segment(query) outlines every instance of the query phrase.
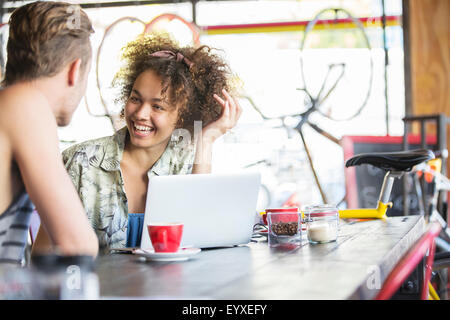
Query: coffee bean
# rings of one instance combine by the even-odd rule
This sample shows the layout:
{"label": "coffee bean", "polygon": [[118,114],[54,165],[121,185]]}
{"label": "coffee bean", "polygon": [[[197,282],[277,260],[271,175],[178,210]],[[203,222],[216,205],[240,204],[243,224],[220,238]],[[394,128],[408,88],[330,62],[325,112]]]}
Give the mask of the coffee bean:
{"label": "coffee bean", "polygon": [[298,232],[298,223],[296,222],[291,222],[283,223],[285,222],[280,222],[278,223],[273,223],[272,226],[272,232],[276,234],[277,235],[287,235],[291,236],[297,234]]}

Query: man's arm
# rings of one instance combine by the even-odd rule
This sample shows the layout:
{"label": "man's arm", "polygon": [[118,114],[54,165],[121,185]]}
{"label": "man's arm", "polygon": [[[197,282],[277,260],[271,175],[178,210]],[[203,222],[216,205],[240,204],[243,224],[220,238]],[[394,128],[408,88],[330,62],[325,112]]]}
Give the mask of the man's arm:
{"label": "man's arm", "polygon": [[85,254],[95,256],[98,252],[98,240],[90,225],[80,200],[70,179],[64,167],[58,146],[57,127],[54,116],[43,97],[30,97],[30,93],[24,93],[20,101],[14,101],[22,105],[9,106],[12,116],[8,130],[10,134],[14,158],[18,164],[26,189],[40,216],[41,220],[40,239],[42,235],[42,230],[46,230],[48,237],[47,241],[37,240],[36,246],[39,247],[39,243],[48,245],[50,241],[62,254],[75,255]]}

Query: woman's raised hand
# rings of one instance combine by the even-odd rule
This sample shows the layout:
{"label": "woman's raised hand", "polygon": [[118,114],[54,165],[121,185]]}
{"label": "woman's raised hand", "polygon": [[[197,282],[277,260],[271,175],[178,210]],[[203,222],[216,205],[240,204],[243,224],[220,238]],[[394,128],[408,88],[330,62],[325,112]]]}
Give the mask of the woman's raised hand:
{"label": "woman's raised hand", "polygon": [[204,127],[202,133],[203,139],[208,141],[213,142],[218,138],[234,127],[239,119],[242,113],[242,109],[236,99],[229,94],[225,89],[222,90],[223,98],[216,94],[214,94],[214,98],[221,104],[223,109],[222,114],[220,118]]}

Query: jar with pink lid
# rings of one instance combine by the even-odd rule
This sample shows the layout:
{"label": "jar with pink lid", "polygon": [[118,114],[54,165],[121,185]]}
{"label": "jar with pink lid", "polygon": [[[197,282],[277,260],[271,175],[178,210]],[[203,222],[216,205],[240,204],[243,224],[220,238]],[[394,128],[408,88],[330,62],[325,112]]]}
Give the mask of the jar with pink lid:
{"label": "jar with pink lid", "polygon": [[301,245],[301,215],[297,207],[293,208],[282,208],[266,209],[268,225],[268,241],[269,247],[295,248]]}

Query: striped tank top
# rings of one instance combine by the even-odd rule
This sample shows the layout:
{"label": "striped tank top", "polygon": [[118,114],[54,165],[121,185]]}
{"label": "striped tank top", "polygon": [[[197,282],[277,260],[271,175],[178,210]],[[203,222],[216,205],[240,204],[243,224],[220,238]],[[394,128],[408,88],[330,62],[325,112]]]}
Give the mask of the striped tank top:
{"label": "striped tank top", "polygon": [[0,263],[5,263],[3,262],[22,264],[24,260],[25,250],[27,244],[31,213],[34,209],[34,206],[25,190],[17,196],[9,207],[0,216]]}

